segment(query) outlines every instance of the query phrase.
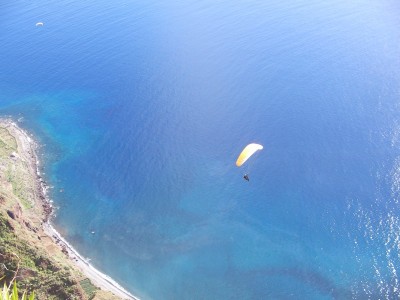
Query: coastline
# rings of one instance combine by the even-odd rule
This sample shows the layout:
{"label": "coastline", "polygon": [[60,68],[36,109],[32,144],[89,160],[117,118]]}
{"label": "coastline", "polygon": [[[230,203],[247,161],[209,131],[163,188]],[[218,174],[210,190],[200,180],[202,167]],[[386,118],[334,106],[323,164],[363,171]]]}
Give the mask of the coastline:
{"label": "coastline", "polygon": [[6,128],[9,132],[16,140],[18,145],[29,160],[29,167],[31,174],[35,174],[34,183],[35,187],[33,191],[34,196],[34,200],[32,204],[33,208],[33,214],[41,220],[40,224],[42,231],[46,236],[47,240],[51,240],[54,245],[67,257],[67,261],[82,273],[97,287],[101,290],[110,292],[121,299],[132,300],[139,300],[139,298],[131,294],[110,277],[97,269],[93,266],[70,245],[52,225],[51,221],[53,210],[47,191],[49,187],[43,179],[40,172],[40,161],[37,153],[39,146],[35,139],[10,118],[4,117],[0,117],[0,127]]}
{"label": "coastline", "polygon": [[89,278],[94,285],[100,288],[111,292],[117,296],[123,299],[132,300],[141,300],[134,296],[127,291],[109,276],[103,273],[94,267],[75,250],[61,235],[51,224],[50,221],[43,224],[43,228],[47,235],[53,239],[53,241],[63,249],[62,251],[68,255],[71,260],[80,270],[83,274]]}

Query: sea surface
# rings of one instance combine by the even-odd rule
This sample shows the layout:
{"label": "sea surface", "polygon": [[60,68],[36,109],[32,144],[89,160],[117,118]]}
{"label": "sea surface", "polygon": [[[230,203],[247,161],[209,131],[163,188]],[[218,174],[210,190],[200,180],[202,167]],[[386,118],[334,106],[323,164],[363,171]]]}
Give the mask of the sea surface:
{"label": "sea surface", "polygon": [[[96,267],[112,277],[130,292],[144,299],[398,299],[400,292],[400,5],[398,0],[306,0],[205,1],[103,0],[16,1],[0,2],[0,115],[14,118],[40,141],[44,175],[49,185],[56,210],[55,226],[77,250]],[[245,145],[255,141],[265,146],[241,168],[235,166],[236,158]],[[243,173],[249,173],[250,181],[242,180]]]}

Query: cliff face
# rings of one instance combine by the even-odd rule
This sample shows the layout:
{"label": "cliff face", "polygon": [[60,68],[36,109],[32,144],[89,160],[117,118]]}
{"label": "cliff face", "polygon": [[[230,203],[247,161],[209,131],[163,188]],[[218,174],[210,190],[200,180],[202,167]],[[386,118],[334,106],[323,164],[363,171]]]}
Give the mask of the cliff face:
{"label": "cliff face", "polygon": [[[21,290],[35,291],[38,299],[86,299],[92,297],[83,291],[79,284],[79,280],[67,266],[57,262],[33,242],[33,235],[23,232],[23,228],[17,228],[21,224],[16,224],[4,215],[0,215],[0,263],[1,265],[0,276],[5,276],[5,280],[9,281],[16,277],[19,286]],[[23,219],[21,215],[18,219]]]}
{"label": "cliff face", "polygon": [[108,292],[103,291],[94,286],[75,266],[66,252],[62,247],[54,242],[52,238],[47,235],[42,226],[47,220],[51,212],[51,207],[44,197],[42,179],[37,172],[37,162],[34,143],[28,135],[8,120],[0,120],[0,278],[4,277],[0,284],[16,279],[21,290],[35,291],[38,299],[120,299]]}

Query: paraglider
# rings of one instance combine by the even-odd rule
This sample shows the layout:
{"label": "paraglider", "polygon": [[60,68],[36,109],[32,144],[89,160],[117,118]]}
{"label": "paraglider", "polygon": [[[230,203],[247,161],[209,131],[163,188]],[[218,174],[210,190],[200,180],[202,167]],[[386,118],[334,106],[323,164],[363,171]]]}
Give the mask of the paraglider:
{"label": "paraglider", "polygon": [[[251,143],[244,148],[238,157],[236,162],[236,166],[241,167],[256,151],[264,149],[263,148],[263,146],[259,144],[253,143]],[[249,181],[249,176],[250,175],[246,174],[242,177],[247,181]]]}
{"label": "paraglider", "polygon": [[36,27],[40,27],[44,25],[44,23],[42,22],[37,22],[36,25]]}

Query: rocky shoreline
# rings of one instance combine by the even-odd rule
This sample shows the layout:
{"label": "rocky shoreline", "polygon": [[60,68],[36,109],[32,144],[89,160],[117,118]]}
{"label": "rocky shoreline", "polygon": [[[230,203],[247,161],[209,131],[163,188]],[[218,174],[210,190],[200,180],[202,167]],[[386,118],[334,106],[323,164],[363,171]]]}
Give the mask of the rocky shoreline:
{"label": "rocky shoreline", "polygon": [[[3,199],[0,204],[0,211],[4,207],[12,228],[15,232],[29,238],[37,248],[46,250],[48,255],[56,259],[62,264],[66,264],[71,270],[73,277],[78,277],[83,282],[85,276],[102,292],[97,292],[95,297],[90,299],[138,299],[125,290],[111,278],[97,270],[74,249],[54,228],[51,224],[54,209],[48,196],[49,187],[40,172],[40,162],[37,154],[39,146],[31,136],[10,119],[0,119],[0,144],[5,144],[4,149],[0,149],[0,179],[0,200]],[[75,299],[89,299],[81,292],[81,296]],[[1,130],[7,130],[9,135],[5,132]],[[24,232],[30,232],[31,236]],[[115,295],[107,294],[109,292]]]}

